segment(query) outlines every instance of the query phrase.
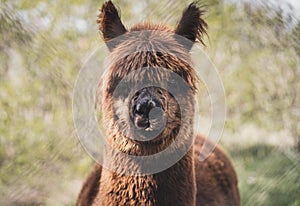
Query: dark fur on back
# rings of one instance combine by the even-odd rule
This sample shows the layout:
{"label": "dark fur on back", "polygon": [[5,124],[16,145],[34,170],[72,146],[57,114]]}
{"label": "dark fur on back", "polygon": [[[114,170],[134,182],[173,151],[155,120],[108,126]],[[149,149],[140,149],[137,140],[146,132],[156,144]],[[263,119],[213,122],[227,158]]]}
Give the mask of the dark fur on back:
{"label": "dark fur on back", "polygon": [[[192,206],[239,206],[239,193],[237,187],[237,178],[231,162],[224,152],[218,146],[209,158],[203,162],[197,161],[206,138],[199,135],[194,135],[193,128],[193,119],[195,108],[195,95],[197,91],[198,78],[194,69],[189,52],[193,44],[197,39],[203,43],[203,36],[206,32],[207,24],[202,18],[203,12],[194,2],[184,11],[181,20],[174,31],[166,25],[155,25],[148,23],[139,23],[127,31],[122,23],[118,11],[109,0],[103,6],[97,22],[108,47],[111,52],[105,67],[109,68],[103,83],[103,98],[102,107],[106,141],[110,147],[105,146],[104,161],[117,170],[112,170],[96,165],[84,184],[77,202],[77,206],[122,205],[136,205],[159,206],[169,205]],[[181,106],[172,94],[165,89],[157,88],[146,88],[154,92],[161,102],[167,121],[163,130],[156,138],[146,142],[137,141],[134,137],[138,135],[130,123],[131,103],[137,93],[134,88],[136,84],[148,82],[156,83],[166,88],[176,87],[170,84],[171,74],[165,72],[164,69],[180,76],[188,90],[178,91],[177,96],[180,100]],[[141,163],[133,160],[127,155],[146,156],[160,152],[169,147],[175,140],[179,140],[172,149],[166,155],[170,157],[176,155],[178,151],[186,151],[185,155],[170,167],[160,172],[154,174],[130,175],[121,172],[125,170],[131,170],[135,174],[141,171]],[[118,87],[125,78],[129,87],[124,87],[119,94]],[[197,138],[193,145],[193,137]],[[183,38],[178,38],[179,34]]]}

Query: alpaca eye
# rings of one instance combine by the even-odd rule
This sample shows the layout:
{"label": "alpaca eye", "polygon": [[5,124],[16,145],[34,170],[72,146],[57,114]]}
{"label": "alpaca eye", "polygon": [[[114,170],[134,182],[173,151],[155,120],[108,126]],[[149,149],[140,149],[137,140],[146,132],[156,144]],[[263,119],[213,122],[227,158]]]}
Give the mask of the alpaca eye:
{"label": "alpaca eye", "polygon": [[168,82],[168,88],[169,92],[173,93],[177,93],[180,92],[180,86],[176,80],[174,79],[170,79]]}
{"label": "alpaca eye", "polygon": [[124,82],[120,83],[115,89],[114,92],[114,96],[117,97],[127,97],[131,89],[131,87],[127,84],[129,83],[125,83]]}
{"label": "alpaca eye", "polygon": [[127,96],[128,96],[129,92],[130,93],[131,88],[127,83],[124,87],[124,95]]}

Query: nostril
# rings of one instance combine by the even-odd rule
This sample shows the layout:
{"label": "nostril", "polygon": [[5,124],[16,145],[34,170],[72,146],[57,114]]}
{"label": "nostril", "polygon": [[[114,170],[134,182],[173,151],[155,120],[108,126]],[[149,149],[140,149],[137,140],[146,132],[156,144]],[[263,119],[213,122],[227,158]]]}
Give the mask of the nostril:
{"label": "nostril", "polygon": [[143,115],[147,116],[149,114],[150,110],[154,108],[155,106],[155,102],[151,101],[145,101],[147,102],[142,102],[137,104],[136,106],[136,110],[137,114]]}
{"label": "nostril", "polygon": [[152,100],[151,99],[148,103],[149,107],[153,108],[156,107],[156,103]]}
{"label": "nostril", "polygon": [[141,104],[137,104],[136,107],[135,111],[138,113],[142,113],[142,105]]}
{"label": "nostril", "polygon": [[147,99],[148,100],[143,100],[139,102],[136,106],[136,113],[140,115],[143,115],[148,116],[149,113],[151,109],[155,108],[157,104],[156,105],[155,101]]}

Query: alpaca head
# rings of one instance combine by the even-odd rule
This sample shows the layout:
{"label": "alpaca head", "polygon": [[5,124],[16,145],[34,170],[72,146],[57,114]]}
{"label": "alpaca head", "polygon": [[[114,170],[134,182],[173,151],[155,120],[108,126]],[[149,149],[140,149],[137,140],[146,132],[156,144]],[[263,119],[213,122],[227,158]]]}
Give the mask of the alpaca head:
{"label": "alpaca head", "polygon": [[196,39],[203,43],[202,38],[206,31],[207,24],[202,18],[203,11],[194,3],[190,4],[184,11],[180,21],[174,30],[164,25],[153,25],[149,23],[140,23],[127,30],[123,24],[120,18],[117,10],[110,0],[103,5],[97,21],[105,42],[110,52],[107,64],[108,71],[105,79],[104,86],[103,113],[105,126],[113,141],[117,142],[120,150],[127,152],[137,145],[142,146],[144,151],[156,145],[156,150],[151,152],[157,152],[166,148],[180,133],[190,135],[193,129],[194,103],[194,96],[197,90],[197,75],[193,68],[189,52]]}

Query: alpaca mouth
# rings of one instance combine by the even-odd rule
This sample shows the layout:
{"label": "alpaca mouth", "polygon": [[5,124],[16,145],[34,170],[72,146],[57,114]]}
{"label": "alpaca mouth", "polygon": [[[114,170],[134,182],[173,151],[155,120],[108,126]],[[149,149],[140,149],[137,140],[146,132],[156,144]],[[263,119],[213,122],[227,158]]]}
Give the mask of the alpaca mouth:
{"label": "alpaca mouth", "polygon": [[152,109],[151,109],[148,115],[149,116],[144,116],[137,114],[134,118],[135,134],[136,134],[134,138],[138,141],[148,141],[152,140],[156,138],[164,131],[166,124],[166,119],[164,112],[161,108],[156,107]]}
{"label": "alpaca mouth", "polygon": [[148,114],[145,115],[137,114],[134,115],[134,124],[138,131],[152,132],[155,131],[160,130],[163,128],[164,128],[166,118],[165,117],[164,111],[161,109],[163,108],[155,107],[154,108],[150,110]]}

